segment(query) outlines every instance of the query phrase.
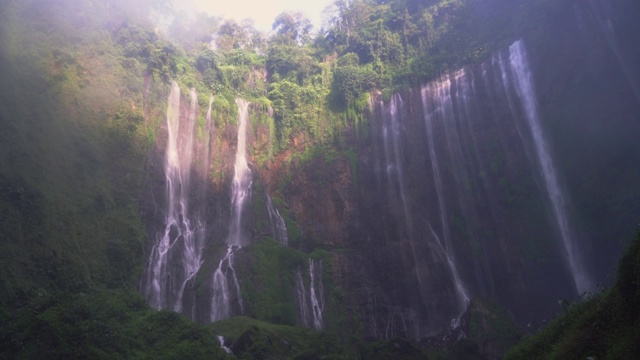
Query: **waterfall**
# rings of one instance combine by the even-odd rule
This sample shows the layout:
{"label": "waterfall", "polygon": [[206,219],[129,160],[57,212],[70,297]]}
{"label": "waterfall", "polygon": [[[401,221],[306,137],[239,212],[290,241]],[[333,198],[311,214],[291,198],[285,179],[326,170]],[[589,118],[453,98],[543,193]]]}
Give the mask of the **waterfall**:
{"label": "waterfall", "polygon": [[[455,291],[458,304],[458,316],[452,320],[452,327],[459,327],[459,319],[466,309],[470,301],[468,293],[460,278],[452,249],[450,227],[445,202],[445,198],[433,133],[433,126],[434,118],[438,118],[445,124],[444,129],[446,134],[447,124],[453,121],[453,106],[450,93],[451,83],[449,76],[445,76],[443,80],[431,83],[421,89],[427,135],[427,139],[439,209],[441,226],[444,244],[429,223],[429,228],[437,246],[438,252],[449,268]],[[447,141],[450,154],[453,160],[453,145]],[[456,181],[459,175],[455,172]],[[447,140],[451,137],[446,135]]]}
{"label": "waterfall", "polygon": [[299,317],[303,326],[309,327],[309,322],[308,320],[309,314],[307,302],[306,291],[304,286],[304,282],[302,276],[301,271],[298,269],[296,273],[296,277],[295,281],[296,285],[296,295],[297,293],[299,312],[300,312]]}
{"label": "waterfall", "polygon": [[228,318],[232,315],[231,294],[229,286],[229,278],[231,278],[238,304],[240,313],[244,312],[243,303],[239,284],[234,266],[234,252],[248,243],[242,230],[242,218],[246,201],[251,197],[252,176],[246,156],[246,147],[247,125],[249,118],[248,109],[249,103],[237,98],[238,112],[238,126],[237,147],[232,185],[231,204],[231,217],[226,255],[221,259],[213,277],[213,295],[211,309],[211,321],[215,321]]}
{"label": "waterfall", "polygon": [[312,306],[313,323],[316,330],[321,330],[323,326],[324,294],[322,280],[322,262],[309,259],[310,293],[310,297]]}
{"label": "waterfall", "polygon": [[223,336],[218,335],[216,337],[221,347],[226,353],[234,355],[230,348],[224,345],[225,340]]}
{"label": "waterfall", "polygon": [[559,229],[569,267],[573,277],[577,291],[581,293],[592,289],[591,281],[579,256],[579,252],[569,220],[567,209],[567,201],[559,182],[555,167],[544,136],[539,117],[533,83],[526,56],[526,52],[522,41],[517,41],[509,48],[510,56],[510,67],[514,76],[513,82],[517,93],[522,102],[525,112],[525,117],[535,145],[537,161],[544,179],[546,189],[556,223]]}
{"label": "waterfall", "polygon": [[[447,214],[443,192],[437,154],[435,149],[433,133],[433,118],[437,116],[444,122],[449,120],[450,114],[452,107],[451,97],[449,91],[451,84],[447,75],[444,80],[430,83],[428,86],[422,88],[421,93],[422,95],[429,152],[440,213],[440,220],[445,242],[444,248],[448,250],[450,246],[450,230],[448,224]],[[432,100],[432,104],[428,104],[428,100]]]}
{"label": "waterfall", "polygon": [[[395,94],[390,101],[388,115],[383,113],[383,141],[386,165],[386,171],[388,182],[397,184],[397,186],[390,186],[388,196],[391,203],[399,196],[401,202],[402,212],[414,262],[418,263],[414,242],[412,218],[407,199],[404,181],[404,173],[400,156],[400,128],[398,116],[399,109],[402,105],[402,99],[399,94]],[[421,275],[416,266],[416,275],[420,281]],[[383,103],[380,103],[381,109],[385,108]]]}
{"label": "waterfall", "polygon": [[221,259],[217,268],[213,276],[213,293],[211,311],[211,321],[216,321],[226,319],[232,316],[232,303],[231,305],[232,295],[229,286],[229,276],[232,280],[235,289],[235,293],[240,309],[241,314],[244,309],[239,285],[234,267],[234,251],[238,248],[228,245],[226,255]]}
{"label": "waterfall", "polygon": [[287,229],[284,220],[275,206],[270,196],[267,193],[266,197],[268,214],[272,232],[273,238],[277,241],[286,246],[288,244]]}
{"label": "waterfall", "polygon": [[310,259],[308,261],[309,288],[307,292],[301,272],[298,268],[295,279],[299,310],[299,314],[302,325],[306,327],[312,327],[317,330],[321,330],[323,327],[324,295],[324,291],[322,279],[322,270],[323,272],[322,261]]}
{"label": "waterfall", "polygon": [[[210,160],[211,156],[210,152],[211,148],[210,149],[212,130],[212,107],[214,99],[214,95],[211,95],[209,101],[207,111],[205,117],[205,126],[208,131],[202,132],[199,143],[201,147],[198,152],[200,156],[199,163],[201,167],[200,170],[200,176],[207,179],[211,170],[210,167]],[[207,189],[206,182],[201,190],[200,197],[206,196]]]}
{"label": "waterfall", "polygon": [[[572,228],[568,195],[563,189],[541,126],[531,76],[522,42],[517,42],[506,51],[498,52],[484,63],[447,74],[421,87],[419,92],[402,93],[407,103],[396,93],[387,103],[378,98],[370,103],[371,112],[378,116],[372,122],[374,158],[370,176],[380,193],[364,205],[371,216],[365,220],[372,230],[367,234],[373,244],[385,249],[375,270],[386,276],[382,298],[386,297],[384,306],[372,306],[367,312],[372,336],[383,337],[401,333],[417,339],[440,331],[446,326],[457,327],[472,297],[492,298],[518,312],[518,321],[534,321],[557,305],[549,296],[574,296],[573,285],[580,292],[588,290],[591,283],[580,255],[580,250]],[[520,311],[537,305],[541,310],[536,313]],[[424,131],[415,131],[416,119],[424,127]],[[403,278],[392,275],[400,273],[394,268],[402,268]],[[558,274],[551,279],[544,271]],[[533,294],[523,300],[521,293]]]}
{"label": "waterfall", "polygon": [[238,106],[238,126],[237,147],[234,168],[234,175],[232,185],[232,212],[229,236],[227,244],[233,246],[242,247],[246,244],[246,240],[242,231],[242,219],[245,202],[249,199],[251,193],[252,177],[251,171],[248,166],[248,162],[246,156],[246,147],[247,125],[249,118],[248,109],[249,103],[237,98],[236,102]]}
{"label": "waterfall", "polygon": [[[415,294],[415,299],[405,299],[403,307],[390,310],[384,334],[394,333],[397,329],[389,329],[392,323],[401,324],[405,335],[408,330],[407,321],[416,325],[410,329],[416,338],[435,332],[445,317],[451,324],[457,325],[460,317],[469,303],[469,294],[460,277],[450,239],[449,223],[442,186],[438,156],[434,143],[431,125],[435,118],[442,120],[444,115],[425,117],[425,122],[429,130],[427,135],[432,169],[439,210],[438,222],[442,232],[441,237],[433,230],[430,219],[426,219],[420,214],[414,219],[415,207],[421,206],[410,202],[414,195],[414,188],[407,186],[413,170],[405,168],[412,150],[406,140],[409,135],[402,132],[401,121],[408,121],[405,105],[400,95],[396,94],[392,97],[387,105],[380,101],[381,114],[382,148],[384,159],[387,184],[387,200],[390,208],[395,208],[398,215],[398,231],[391,240],[399,243],[408,250],[406,256],[412,257],[403,265],[414,274],[415,283],[406,290]],[[438,84],[432,89],[437,95],[429,106],[434,106],[434,112],[451,112],[451,99],[447,95],[444,88],[446,84]],[[429,319],[422,323],[416,316]],[[413,307],[422,308],[421,312],[413,311]],[[422,93],[430,91],[425,88]]]}
{"label": "waterfall", "polygon": [[186,116],[182,118],[180,108],[181,91],[177,83],[173,81],[169,95],[166,120],[168,133],[164,171],[166,178],[166,203],[164,228],[157,236],[149,258],[144,292],[150,305],[157,309],[171,309],[177,312],[183,312],[183,296],[188,282],[192,280],[202,266],[202,251],[206,228],[201,208],[189,202],[195,187],[191,180],[194,158],[199,147],[195,145],[197,109],[197,94],[193,88],[190,92],[190,102]]}

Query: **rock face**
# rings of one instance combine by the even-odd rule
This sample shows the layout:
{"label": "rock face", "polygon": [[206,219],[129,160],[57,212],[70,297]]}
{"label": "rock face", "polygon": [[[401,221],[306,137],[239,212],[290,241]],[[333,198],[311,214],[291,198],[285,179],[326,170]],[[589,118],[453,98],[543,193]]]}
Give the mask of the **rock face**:
{"label": "rock face", "polygon": [[[549,43],[539,40],[553,38],[548,34],[530,36],[495,54],[481,63],[447,74],[423,86],[392,95],[388,100],[378,93],[371,96],[368,119],[342,141],[314,149],[301,137],[292,142],[292,150],[265,161],[258,152],[268,141],[269,125],[257,120],[248,125],[247,153],[253,181],[243,227],[248,243],[236,252],[233,275],[240,284],[229,315],[247,315],[274,322],[336,328],[354,319],[351,326],[362,326],[365,337],[378,338],[401,336],[420,339],[465,321],[462,316],[472,299],[484,298],[503,306],[519,324],[540,321],[556,311],[558,299],[575,297],[611,273],[621,245],[607,243],[606,233],[618,238],[633,229],[633,218],[640,214],[640,170],[629,167],[640,159],[638,143],[640,104],[633,91],[639,80],[628,66],[612,78],[604,78],[598,71],[638,61],[638,52],[624,52],[625,39],[612,43],[611,29],[600,26],[606,17],[597,6],[576,5],[559,14],[558,24],[545,31],[558,31],[558,42]],[[188,195],[195,202],[203,201],[202,219],[205,229],[199,249],[201,262],[196,274],[179,286],[181,297],[171,295],[173,304],[156,306],[182,312],[199,321],[211,320],[212,276],[225,252],[229,226],[233,159],[237,132],[233,125],[215,126],[207,129],[208,171],[198,170],[208,185],[204,200],[200,192]],[[166,144],[159,145],[151,158],[149,197],[159,200],[145,202],[152,253],[159,235],[166,230],[167,184],[162,183]],[[166,275],[159,283],[172,284],[177,276]],[[180,269],[185,263],[176,256],[171,265]],[[274,229],[287,228],[286,241]],[[587,40],[595,36],[597,44],[592,50]],[[263,111],[250,106],[252,115]]]}
{"label": "rock face", "polygon": [[640,64],[640,48],[632,38],[632,34],[638,31],[638,23],[631,19],[640,15],[640,5],[626,1],[608,1],[595,0],[584,3],[575,2],[555,19],[545,34],[528,42],[530,63],[535,79],[541,114],[548,132],[549,143],[554,151],[557,167],[562,170],[579,222],[579,236],[590,241],[583,242],[583,250],[598,282],[608,285],[621,252],[637,223],[640,206],[640,194],[636,185],[640,179],[640,170],[636,164],[640,156],[640,148],[636,140],[640,129],[638,118],[640,102],[634,90],[640,83],[639,66],[629,67],[626,63]]}
{"label": "rock face", "polygon": [[[509,50],[498,53],[482,64],[446,75],[418,90],[394,95],[388,102],[373,97],[370,125],[371,137],[361,146],[368,150],[360,158],[359,224],[354,233],[360,234],[357,245],[365,252],[370,276],[379,289],[372,289],[371,307],[365,311],[372,322],[372,337],[401,335],[419,338],[432,334],[449,325],[457,325],[472,296],[490,297],[507,306],[518,320],[530,321],[551,310],[557,297],[571,297],[577,293],[562,239],[559,222],[555,215],[535,143],[534,130],[528,127],[527,105],[529,100],[517,91],[519,66],[527,64],[526,59],[515,59],[514,54],[523,43],[515,43]],[[558,196],[563,196],[563,189],[554,189]]]}

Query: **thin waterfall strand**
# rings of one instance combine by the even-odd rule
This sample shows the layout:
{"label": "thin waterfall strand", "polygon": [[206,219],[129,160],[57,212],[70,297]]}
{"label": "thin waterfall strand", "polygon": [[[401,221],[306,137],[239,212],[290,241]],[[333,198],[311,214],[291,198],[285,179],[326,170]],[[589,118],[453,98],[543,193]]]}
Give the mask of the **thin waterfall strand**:
{"label": "thin waterfall strand", "polygon": [[556,223],[559,229],[569,267],[574,280],[577,291],[582,293],[592,289],[591,281],[580,258],[579,253],[567,212],[567,201],[562,189],[541,127],[533,85],[523,42],[518,40],[509,48],[510,56],[510,66],[513,73],[516,91],[522,102],[525,110],[526,119],[534,141],[538,164],[544,178],[546,191],[549,198]]}
{"label": "thin waterfall strand", "polygon": [[[466,309],[470,301],[469,294],[460,278],[453,252],[450,237],[449,222],[447,218],[447,211],[445,205],[445,199],[438,161],[438,156],[435,149],[433,130],[433,122],[435,117],[439,116],[442,121],[448,121],[447,115],[452,116],[452,105],[450,93],[451,82],[448,76],[442,80],[434,83],[429,87],[423,87],[421,92],[425,116],[425,123],[427,131],[427,138],[431,162],[438,201],[442,231],[444,238],[444,245],[430,224],[429,227],[439,249],[436,249],[442,254],[451,274],[458,303],[458,316],[452,320],[452,326],[455,327],[459,326],[459,319]],[[432,99],[432,105],[429,104],[428,99]]]}
{"label": "thin waterfall strand", "polygon": [[268,195],[266,195],[267,209],[273,237],[277,241],[286,246],[288,242],[287,230],[285,222],[280,213],[273,203],[272,198]]}
{"label": "thin waterfall strand", "polygon": [[246,201],[250,198],[252,181],[252,175],[248,165],[246,153],[247,124],[249,120],[248,109],[249,103],[237,98],[238,112],[238,137],[233,182],[232,180],[231,218],[226,255],[221,259],[213,277],[213,296],[211,308],[211,320],[215,321],[228,318],[232,315],[231,294],[229,279],[234,287],[240,313],[244,313],[244,308],[239,284],[234,265],[235,251],[246,245],[247,241],[242,230],[242,223],[243,213]]}

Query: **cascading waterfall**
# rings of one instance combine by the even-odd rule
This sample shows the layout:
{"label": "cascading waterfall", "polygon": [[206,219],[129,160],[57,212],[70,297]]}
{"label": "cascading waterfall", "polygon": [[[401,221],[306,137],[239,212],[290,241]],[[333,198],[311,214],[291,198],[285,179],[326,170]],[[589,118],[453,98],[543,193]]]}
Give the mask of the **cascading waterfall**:
{"label": "cascading waterfall", "polygon": [[180,88],[176,82],[172,82],[168,103],[166,120],[168,132],[165,167],[166,185],[166,201],[165,228],[158,235],[151,252],[148,265],[144,292],[150,305],[157,309],[171,309],[178,312],[183,312],[183,296],[188,282],[194,278],[202,264],[202,250],[206,227],[201,209],[189,203],[193,186],[191,179],[194,157],[197,147],[194,141],[196,130],[197,93],[192,88],[190,92],[190,103],[186,117],[182,118],[180,110]]}
{"label": "cascading waterfall", "polygon": [[229,318],[232,314],[232,303],[231,305],[232,295],[229,286],[229,276],[235,288],[236,294],[241,313],[243,311],[243,307],[239,284],[236,275],[233,262],[234,258],[233,253],[235,250],[234,246],[228,244],[226,254],[220,261],[218,266],[213,276],[213,293],[211,309],[211,321],[216,321]]}
{"label": "cascading waterfall", "polygon": [[567,201],[561,186],[541,127],[533,84],[526,56],[526,52],[522,41],[517,41],[509,48],[510,56],[510,67],[514,76],[513,80],[516,92],[521,100],[525,111],[525,117],[534,142],[539,167],[543,176],[547,193],[556,223],[559,229],[568,263],[578,292],[583,293],[592,289],[591,281],[582,263],[567,212]]}
{"label": "cascading waterfall", "polygon": [[252,175],[250,168],[249,170],[246,154],[246,146],[247,128],[249,120],[248,107],[250,103],[237,98],[236,102],[238,106],[238,126],[237,149],[234,167],[234,175],[232,185],[232,212],[229,236],[227,243],[232,246],[242,247],[246,245],[247,240],[244,235],[242,229],[242,224],[244,205],[251,195]]}
{"label": "cascading waterfall", "polygon": [[[417,262],[416,250],[414,245],[413,226],[412,218],[407,199],[404,182],[404,173],[400,156],[400,127],[398,117],[399,105],[402,106],[402,99],[399,94],[395,94],[390,101],[388,116],[383,115],[383,132],[384,148],[386,164],[386,172],[388,181],[397,183],[397,191],[390,190],[389,197],[391,199],[395,198],[399,194],[408,238],[410,244],[414,262]],[[420,281],[421,275],[416,266],[416,275]],[[384,110],[384,103],[379,104]]]}
{"label": "cascading waterfall", "polygon": [[298,269],[296,273],[295,284],[296,282],[296,290],[298,301],[299,313],[300,311],[299,317],[303,326],[309,327],[309,315],[306,291],[304,286],[304,282],[302,276],[301,271]]}
{"label": "cascading waterfall", "polygon": [[249,103],[237,98],[238,112],[238,128],[237,147],[232,185],[231,212],[231,218],[226,255],[221,259],[213,277],[213,296],[211,308],[211,321],[215,321],[228,318],[232,315],[232,294],[229,287],[229,277],[234,288],[240,312],[244,311],[240,288],[234,267],[234,252],[246,245],[247,241],[242,229],[242,221],[245,204],[251,194],[252,176],[246,156],[246,148],[247,124],[249,120],[248,109]]}
{"label": "cascading waterfall", "polygon": [[286,246],[288,244],[287,229],[284,220],[275,206],[270,196],[266,194],[267,209],[273,237],[277,241]]}
{"label": "cascading waterfall", "polygon": [[309,259],[310,292],[310,296],[312,307],[313,322],[315,330],[321,330],[323,327],[324,294],[322,279],[322,262]]}
{"label": "cascading waterfall", "polygon": [[323,272],[322,262],[318,260],[309,259],[308,262],[309,287],[308,291],[306,290],[301,270],[297,270],[295,280],[297,297],[298,299],[299,314],[302,325],[306,327],[312,327],[317,330],[321,330],[323,326],[324,296],[324,291],[322,279],[322,270]]}
{"label": "cascading waterfall", "polygon": [[[479,157],[477,153],[477,141],[473,135],[469,144],[464,144],[465,134],[472,131],[468,120],[476,108],[472,106],[473,88],[473,79],[472,74],[468,76],[466,70],[461,70],[448,77],[450,81],[449,99],[455,99],[455,105],[452,100],[452,111],[447,114],[460,121],[450,120],[443,122],[447,146],[449,150],[460,212],[464,220],[471,228],[480,229],[482,222],[478,213],[475,208],[477,191],[469,180],[475,171],[470,164],[474,160],[480,163]],[[473,258],[474,274],[482,293],[494,292],[492,280],[484,278],[481,273],[491,275],[491,271],[484,266],[479,258]],[[465,309],[469,301],[469,290],[463,287],[465,291],[459,292],[458,304],[465,303]],[[480,239],[477,231],[467,232],[470,243],[479,245]],[[481,249],[479,253],[481,259],[488,260],[486,249]],[[471,159],[467,160],[467,153],[469,148],[474,149]],[[466,297],[459,294],[465,294],[467,299],[461,302]],[[509,99],[510,109],[513,107]]]}
{"label": "cascading waterfall", "polygon": [[[514,126],[523,142],[532,141],[534,158],[540,170],[549,202],[565,251],[570,270],[579,293],[590,290],[591,282],[584,266],[581,262],[576,242],[569,219],[566,198],[560,184],[541,126],[530,71],[527,64],[525,48],[521,40],[509,47],[509,63],[505,65],[505,57],[501,54],[496,54],[491,61],[498,75],[497,82],[502,88],[504,98],[510,109]],[[470,114],[466,106],[470,101],[468,75],[464,69],[451,75],[446,75],[442,80],[430,83],[422,88],[422,98],[425,111],[425,123],[427,131],[428,145],[440,212],[440,219],[443,227],[444,249],[449,251],[449,237],[446,201],[443,194],[438,159],[442,156],[437,153],[434,145],[433,124],[435,120],[443,124],[445,139],[454,178],[459,192],[463,189],[462,182],[464,168],[460,165],[463,161],[458,131],[454,123],[468,120]],[[516,118],[516,106],[511,94],[514,89],[523,111],[526,127],[524,130]],[[460,282],[459,299],[468,301],[468,294]],[[451,91],[455,87],[458,110],[453,104]],[[529,156],[528,146],[522,147]],[[472,143],[477,144],[472,132]],[[492,82],[486,79],[487,85]],[[450,257],[452,264],[456,262]],[[487,76],[485,70],[482,75]],[[480,165],[482,161],[478,158]]]}
{"label": "cascading waterfall", "polygon": [[225,346],[224,341],[225,343],[225,340],[223,336],[218,336],[220,335],[216,336],[216,337],[221,347],[225,352],[229,354],[233,354],[233,353],[229,347]]}
{"label": "cascading waterfall", "polygon": [[[458,326],[460,317],[465,310],[469,302],[468,292],[461,279],[453,254],[442,183],[439,173],[438,157],[432,139],[428,139],[431,162],[440,212],[438,218],[442,232],[441,237],[434,231],[429,221],[414,223],[412,206],[409,202],[406,185],[403,153],[403,136],[399,120],[404,119],[402,112],[405,104],[397,93],[390,100],[388,106],[381,102],[382,116],[382,141],[385,163],[385,170],[388,184],[387,191],[390,204],[397,203],[402,215],[400,221],[404,222],[402,230],[397,235],[406,240],[413,260],[412,268],[418,285],[416,294],[426,311],[430,313],[426,316],[435,318],[450,315],[451,326]],[[392,323],[402,323],[406,334],[408,321],[416,325],[411,330],[416,337],[435,331],[434,324],[427,324],[423,330],[414,318],[417,314],[409,308],[399,311],[394,309],[386,321],[386,334],[392,333],[389,327]],[[448,104],[444,102],[445,96],[443,85],[438,88],[432,88],[442,95],[431,104],[439,108],[432,113],[452,110],[450,98]],[[435,310],[451,302],[456,303],[455,310]],[[429,130],[427,136],[432,138],[431,125],[431,115],[424,120]],[[447,282],[448,294],[433,292]],[[425,225],[427,231],[423,230],[416,236],[416,225],[419,229]],[[434,266],[438,268],[438,275],[434,275]],[[443,276],[442,271],[449,274]],[[429,91],[426,87],[423,91]]]}
{"label": "cascading waterfall", "polygon": [[[214,99],[214,95],[211,95],[209,101],[207,111],[205,117],[205,124],[207,131],[201,134],[199,154],[200,156],[199,161],[200,167],[201,165],[200,172],[201,176],[206,179],[210,171],[210,149],[212,129],[212,107]],[[200,194],[201,196],[206,195],[207,187],[203,186]]]}
{"label": "cascading waterfall", "polygon": [[[450,92],[451,82],[448,75],[444,80],[438,82],[434,82],[422,88],[421,92],[424,110],[428,144],[430,157],[440,214],[440,219],[444,243],[429,224],[429,227],[439,251],[440,255],[447,264],[451,274],[458,304],[458,316],[452,320],[451,326],[458,327],[460,318],[466,309],[470,301],[469,294],[460,278],[451,245],[451,235],[448,218],[438,160],[438,156],[434,145],[433,128],[433,124],[434,118],[440,118],[443,123],[447,122],[453,115],[453,106]],[[450,155],[453,155],[452,145],[448,141]],[[447,140],[451,137],[447,135]]]}
{"label": "cascading waterfall", "polygon": [[[409,201],[412,189],[407,187],[407,177],[412,175],[405,169],[407,146],[400,122],[406,119],[405,105],[400,95],[396,93],[386,105],[380,101],[381,116],[382,148],[386,181],[387,202],[389,207],[396,209],[398,230],[390,239],[407,245],[408,252],[402,256],[411,256],[411,264],[407,264],[407,270],[413,272],[417,284],[409,285],[408,291],[412,292],[415,298],[404,300],[403,306],[389,308],[389,317],[381,322],[386,337],[396,333],[397,329],[391,329],[392,324],[403,325],[399,332],[407,335],[411,334],[417,338],[436,331],[442,318],[447,318],[452,325],[456,326],[469,301],[465,286],[461,282],[448,241],[450,236],[446,234],[446,243],[433,231],[428,230],[432,228],[428,220],[423,224],[424,219],[414,220],[414,204]],[[448,231],[445,211],[441,211],[440,222],[444,231]],[[416,316],[430,318],[423,324]],[[448,287],[446,292],[437,292],[442,286]],[[413,307],[422,308],[422,312],[415,312]],[[454,310],[449,307],[452,302],[457,304]]]}
{"label": "cascading waterfall", "polygon": [[[499,52],[483,64],[453,72],[423,86],[418,93],[406,92],[403,96],[422,104],[421,109],[405,105],[398,94],[385,103],[377,97],[371,103],[371,112],[379,119],[371,124],[377,135],[373,147],[375,157],[371,177],[382,193],[376,198],[365,202],[372,230],[368,235],[387,252],[381,260],[380,271],[389,276],[384,304],[366,309],[373,337],[385,337],[400,334],[416,338],[435,333],[447,326],[460,326],[461,316],[474,296],[492,298],[517,310],[520,321],[534,321],[537,315],[525,314],[534,305],[551,309],[555,304],[547,298],[549,293],[563,297],[575,295],[571,283],[581,292],[588,290],[591,283],[579,256],[580,251],[570,223],[570,210],[541,128],[532,82],[522,42],[517,42],[507,51]],[[414,113],[418,113],[424,126],[424,135],[411,131]],[[399,278],[388,268],[403,267],[403,278]],[[544,275],[545,270],[559,275],[551,279]],[[540,261],[540,255],[552,260],[553,264]],[[525,299],[519,295],[526,292],[536,294]],[[395,295],[399,286],[404,286],[401,297]],[[510,274],[508,279],[500,278],[503,273]]]}

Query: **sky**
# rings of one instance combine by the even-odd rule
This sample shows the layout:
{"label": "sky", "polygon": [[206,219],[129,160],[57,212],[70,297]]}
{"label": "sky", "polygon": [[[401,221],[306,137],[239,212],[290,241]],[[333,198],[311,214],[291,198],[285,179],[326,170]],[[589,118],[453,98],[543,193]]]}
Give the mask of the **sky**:
{"label": "sky", "polygon": [[226,18],[232,18],[239,22],[247,18],[254,19],[256,29],[269,32],[276,16],[285,11],[300,11],[314,23],[314,31],[318,31],[322,23],[322,12],[333,0],[185,0],[174,0],[175,6],[182,10],[189,10],[188,7],[191,6],[191,10],[195,10],[206,13],[213,16],[223,16]]}

